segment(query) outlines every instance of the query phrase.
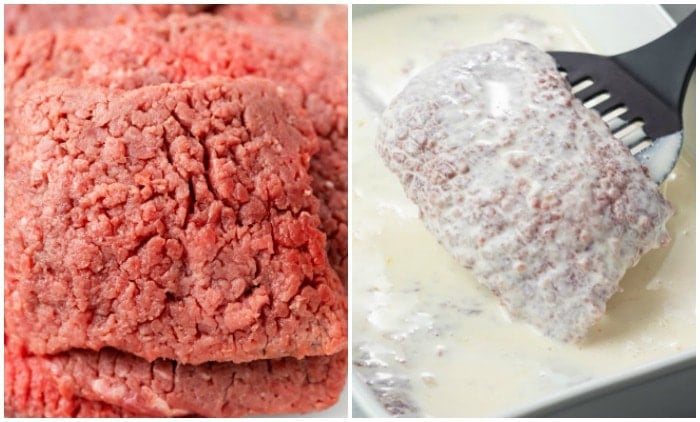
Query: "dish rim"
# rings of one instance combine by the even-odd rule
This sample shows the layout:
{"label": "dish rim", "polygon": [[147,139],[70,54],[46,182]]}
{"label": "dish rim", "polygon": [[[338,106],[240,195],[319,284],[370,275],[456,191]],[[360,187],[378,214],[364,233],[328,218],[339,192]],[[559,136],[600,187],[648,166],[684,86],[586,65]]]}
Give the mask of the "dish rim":
{"label": "dish rim", "polygon": [[[560,409],[616,391],[620,391],[631,386],[644,382],[649,382],[680,371],[694,369],[696,365],[696,348],[692,348],[646,362],[616,373],[596,378],[568,387],[561,391],[546,395],[539,399],[526,403],[506,408],[488,417],[526,417],[533,413]],[[351,397],[353,410],[357,407],[367,417],[393,417],[387,411],[364,381],[357,374],[351,359],[349,364],[352,389]],[[352,20],[382,12],[393,7],[411,5],[353,5],[352,12]],[[625,7],[634,6],[654,9],[665,22],[668,30],[672,28],[677,24],[665,9],[659,4],[644,4],[630,5],[624,5]],[[575,9],[577,4],[556,4],[560,7]],[[683,148],[689,151],[691,150],[685,146],[689,143],[685,142]],[[587,4],[582,6],[596,7],[596,5]],[[597,5],[605,7],[614,5]]]}

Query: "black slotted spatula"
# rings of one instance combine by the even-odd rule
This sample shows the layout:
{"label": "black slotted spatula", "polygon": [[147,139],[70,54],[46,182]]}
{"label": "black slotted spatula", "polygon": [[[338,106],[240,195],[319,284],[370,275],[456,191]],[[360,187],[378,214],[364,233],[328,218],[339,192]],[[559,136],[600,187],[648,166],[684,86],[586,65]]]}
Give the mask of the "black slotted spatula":
{"label": "black slotted spatula", "polygon": [[586,53],[566,52],[548,52],[554,57],[560,71],[564,72],[577,97],[587,106],[596,109],[607,122],[615,136],[622,140],[632,151],[635,156],[649,171],[650,177],[658,183],[663,182],[674,166],[678,158],[682,144],[682,105],[688,83],[695,67],[695,11],[675,28],[652,42],[633,50],[614,56],[604,56]]}

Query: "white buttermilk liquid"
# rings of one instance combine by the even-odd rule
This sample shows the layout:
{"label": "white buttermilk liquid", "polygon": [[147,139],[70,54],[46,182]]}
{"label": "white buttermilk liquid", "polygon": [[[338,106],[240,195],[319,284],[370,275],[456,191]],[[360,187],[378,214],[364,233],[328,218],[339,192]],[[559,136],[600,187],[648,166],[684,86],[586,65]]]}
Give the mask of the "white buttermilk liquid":
{"label": "white buttermilk liquid", "polygon": [[[506,37],[522,39],[547,50],[594,50],[576,30],[574,18],[556,7],[536,6],[411,6],[353,20],[352,227],[353,368],[388,407],[408,416],[487,416],[543,398],[585,381],[619,373],[638,365],[695,348],[695,158],[685,153],[662,189],[676,211],[667,226],[673,239],[671,246],[646,254],[635,268],[630,269],[620,284],[624,291],[612,296],[606,314],[581,344],[563,344],[540,335],[524,322],[510,322],[494,296],[474,279],[469,270],[458,265],[424,227],[418,217],[417,209],[405,196],[398,179],[385,168],[374,147],[380,113],[411,76],[451,50]],[[686,128],[686,143],[694,143],[694,124]]]}

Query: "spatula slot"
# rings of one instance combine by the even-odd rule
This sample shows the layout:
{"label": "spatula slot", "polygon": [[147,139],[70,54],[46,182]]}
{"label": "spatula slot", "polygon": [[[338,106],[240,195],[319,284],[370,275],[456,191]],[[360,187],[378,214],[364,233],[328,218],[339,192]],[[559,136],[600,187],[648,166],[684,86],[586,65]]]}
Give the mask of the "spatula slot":
{"label": "spatula slot", "polygon": [[635,155],[640,152],[641,152],[650,147],[653,143],[652,139],[651,139],[647,137],[638,142],[637,144],[630,148],[631,154]]}
{"label": "spatula slot", "polygon": [[572,86],[572,92],[575,94],[593,85],[593,80],[589,78],[587,78],[582,81]]}
{"label": "spatula slot", "polygon": [[[628,108],[623,105],[622,105],[614,107],[612,110],[607,111],[602,114],[602,117],[605,122],[609,124],[611,121],[627,112]],[[616,130],[611,128],[612,131]]]}
{"label": "spatula slot", "polygon": [[602,103],[608,100],[611,96],[607,91],[603,91],[595,94],[589,98],[584,101],[584,106],[588,108],[593,108]]}
{"label": "spatula slot", "polygon": [[644,123],[642,120],[634,120],[613,133],[616,138],[621,140],[625,145],[629,147],[638,144],[642,140],[647,137],[643,129]]}

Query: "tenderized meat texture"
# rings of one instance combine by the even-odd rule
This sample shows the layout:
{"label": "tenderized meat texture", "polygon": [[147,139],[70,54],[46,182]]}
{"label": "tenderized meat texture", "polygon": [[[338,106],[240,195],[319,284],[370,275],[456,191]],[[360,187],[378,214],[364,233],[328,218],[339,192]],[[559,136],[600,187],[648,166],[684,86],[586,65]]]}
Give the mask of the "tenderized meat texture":
{"label": "tenderized meat texture", "polygon": [[[146,85],[199,79],[211,75],[234,77],[254,75],[270,78],[285,87],[284,96],[307,111],[319,139],[320,151],[311,160],[314,193],[321,199],[322,230],[328,235],[328,257],[343,281],[347,280],[347,52],[340,51],[331,43],[305,30],[287,26],[246,26],[218,17],[203,15],[188,17],[175,15],[159,21],[143,20],[106,28],[33,33],[26,36],[6,38],[5,91],[7,104],[34,82],[57,76],[71,78],[81,83],[130,89]],[[6,131],[6,143],[11,143],[13,135]]]}
{"label": "tenderized meat texture", "polygon": [[8,342],[6,336],[4,351],[4,417],[125,417],[136,416],[116,406],[110,405],[101,401],[94,401],[76,396],[71,386],[60,383],[55,379],[47,365],[48,360],[28,355],[22,345],[15,342]]}
{"label": "tenderized meat texture", "polygon": [[311,124],[296,107],[279,98],[281,87],[260,78],[210,78],[196,82],[150,86],[130,91],[92,87],[70,87],[71,82],[56,80],[38,84],[21,99],[11,121],[18,135],[11,145],[5,177],[6,197],[13,199],[5,211],[5,331],[23,340],[33,354],[51,354],[75,348],[99,349],[110,346],[147,359],[165,358],[195,364],[211,361],[239,362],[288,356],[298,357],[333,354],[346,348],[347,301],[343,286],[325,258],[325,235],[319,230],[318,201],[312,194],[307,162],[318,147]]}
{"label": "tenderized meat texture", "polygon": [[257,361],[244,364],[222,363],[208,363],[196,366],[180,364],[174,361],[160,359],[151,363],[129,354],[109,349],[99,351],[76,350],[52,356],[33,356],[17,342],[5,342],[5,404],[11,403],[12,409],[6,408],[6,415],[16,414],[33,417],[51,416],[60,417],[154,416],[158,417],[179,416],[233,417],[263,414],[302,413],[324,409],[336,402],[344,386],[347,357],[344,351],[335,355],[314,357],[298,360],[291,358]]}
{"label": "tenderized meat texture", "polygon": [[618,282],[629,266],[635,265],[644,252],[670,242],[665,226],[672,208],[625,146],[615,138],[597,113],[587,109],[574,96],[549,55],[528,44],[508,40],[454,52],[415,77],[384,112],[377,148],[389,168],[399,176],[408,197],[418,205],[422,220],[438,240],[461,264],[472,269],[477,279],[497,295],[512,317],[528,321],[550,337],[568,341],[579,341],[604,312],[607,300],[618,290]]}
{"label": "tenderized meat texture", "polygon": [[139,17],[158,19],[173,13],[182,13],[193,14],[205,9],[207,5],[127,4],[5,4],[4,9],[5,35],[19,35],[45,29],[55,30],[68,28],[85,27],[100,27],[124,22]]}

